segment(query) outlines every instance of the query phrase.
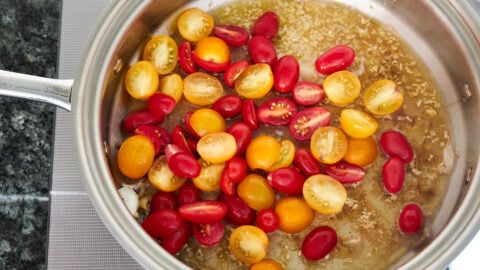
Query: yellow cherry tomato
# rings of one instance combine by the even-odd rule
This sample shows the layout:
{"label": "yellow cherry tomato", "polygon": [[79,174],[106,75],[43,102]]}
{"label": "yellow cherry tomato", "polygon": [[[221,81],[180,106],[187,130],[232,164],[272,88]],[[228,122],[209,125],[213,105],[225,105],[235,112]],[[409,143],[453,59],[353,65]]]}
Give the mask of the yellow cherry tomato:
{"label": "yellow cherry tomato", "polygon": [[148,172],[148,179],[151,184],[155,189],[167,192],[171,192],[175,191],[181,187],[185,183],[187,179],[181,177],[175,176],[168,166],[167,161],[165,156],[160,156],[154,160],[154,162],[152,166]]}
{"label": "yellow cherry tomato", "polygon": [[252,140],[247,147],[246,152],[246,160],[248,165],[251,170],[258,169],[266,170],[274,165],[279,159],[281,151],[281,144],[274,138],[270,136],[265,135],[261,135],[252,139]]}
{"label": "yellow cherry tomato", "polygon": [[273,74],[271,68],[268,64],[260,63],[258,64],[254,64],[249,66],[239,75],[235,81],[235,91],[241,96],[245,98],[253,99],[260,98],[264,96],[269,93],[273,86],[274,81]]}
{"label": "yellow cherry tomato", "polygon": [[218,64],[222,64],[230,62],[230,50],[227,44],[221,39],[217,37],[207,37],[200,40],[196,45],[194,51],[195,55],[204,61],[209,61]]}
{"label": "yellow cherry tomato", "polygon": [[159,76],[153,64],[147,61],[139,61],[130,67],[127,72],[124,83],[127,91],[132,98],[141,99],[146,99],[152,95],[156,92],[159,84]]}
{"label": "yellow cherry tomato", "polygon": [[181,13],[178,19],[177,24],[180,35],[185,39],[194,42],[196,42],[210,35],[213,29],[214,25],[214,20],[213,16],[200,9],[196,8],[190,8]]}
{"label": "yellow cherry tomato", "polygon": [[151,62],[155,67],[159,74],[167,74],[174,70],[176,66],[178,59],[178,49],[176,43],[170,36],[166,35],[159,35],[150,39],[147,43],[144,50],[143,55],[143,60]]}
{"label": "yellow cherry tomato", "polygon": [[133,179],[137,179],[143,177],[149,170],[152,165],[154,160],[155,152],[154,145],[148,137],[141,135],[135,135],[126,139],[122,144],[118,152],[117,160],[120,171],[126,176]]}
{"label": "yellow cherry tomato", "polygon": [[190,117],[189,122],[191,126],[195,133],[201,137],[209,133],[216,132],[222,132],[226,130],[226,124],[224,118],[216,111],[212,109],[207,108],[203,108],[195,111],[193,113]]}
{"label": "yellow cherry tomato", "polygon": [[167,75],[162,78],[159,83],[159,88],[160,92],[167,95],[171,97],[178,103],[180,100],[182,96],[183,92],[183,82],[182,77],[178,74],[176,73],[172,73],[174,74]]}
{"label": "yellow cherry tomato", "polygon": [[220,190],[220,181],[221,175],[225,166],[225,163],[218,163],[216,164],[208,162],[202,159],[198,159],[201,166],[201,170],[199,176],[192,179],[195,186],[199,189],[203,191],[216,191]]}
{"label": "yellow cherry tomato", "polygon": [[255,174],[249,174],[238,184],[237,189],[237,193],[240,198],[251,208],[258,211],[272,207],[275,201],[275,193],[272,187],[270,186],[265,178],[259,175]]}
{"label": "yellow cherry tomato", "polygon": [[260,261],[251,265],[249,269],[250,270],[284,270],[283,265],[278,262],[272,259],[264,259]]}
{"label": "yellow cherry tomato", "polygon": [[376,115],[385,115],[390,114],[398,110],[402,106],[404,97],[402,92],[396,85],[393,81],[389,80],[378,80],[372,84],[366,89],[363,97],[365,105],[368,111]]}
{"label": "yellow cherry tomato", "polygon": [[213,104],[217,100],[223,95],[223,87],[220,81],[215,77],[211,75],[201,72],[197,72],[190,74],[184,78],[183,85],[184,86],[183,93],[186,99],[191,103],[202,106],[207,106]]}
{"label": "yellow cherry tomato", "polygon": [[348,144],[347,151],[343,159],[348,162],[363,167],[373,163],[378,155],[378,149],[377,144],[371,136],[366,138],[359,139],[353,138],[348,138]]}
{"label": "yellow cherry tomato", "polygon": [[303,188],[303,194],[304,198],[308,205],[317,211],[321,214],[335,214],[341,212],[347,198],[347,193],[345,187],[338,181],[331,177],[327,175],[318,174],[309,177],[305,182]]}
{"label": "yellow cherry tomato", "polygon": [[296,233],[300,232],[304,230],[312,223],[314,216],[314,212],[312,208],[306,203],[304,199],[296,197],[285,197],[278,200],[275,207],[275,211],[279,217],[279,229],[285,232],[290,233]]}
{"label": "yellow cherry tomato", "polygon": [[235,258],[241,262],[247,264],[251,264],[256,263],[262,260],[266,255],[268,250],[269,242],[268,238],[265,232],[259,228],[255,226],[249,225],[243,225],[234,229],[231,234],[229,238],[228,243],[229,249]]}
{"label": "yellow cherry tomato", "polygon": [[277,161],[270,167],[265,170],[269,171],[273,171],[277,169],[289,166],[293,161],[295,154],[295,147],[292,141],[288,140],[284,140],[280,142],[281,146],[279,157]]}
{"label": "yellow cherry tomato", "polygon": [[342,128],[345,133],[351,137],[356,138],[365,138],[369,137],[374,134],[378,127],[378,123],[375,119],[365,112],[353,109],[345,109],[341,111],[340,119],[340,123]]}
{"label": "yellow cherry tomato", "polygon": [[343,131],[338,128],[329,126],[318,128],[312,135],[310,143],[310,149],[314,157],[321,162],[327,164],[332,164],[337,162],[341,160],[344,156],[347,150],[348,145],[347,138]]}
{"label": "yellow cherry tomato", "polygon": [[212,132],[200,138],[197,144],[197,151],[200,156],[206,161],[212,163],[221,163],[226,161],[232,158],[235,154],[237,150],[237,145],[234,136],[228,133],[224,132]]}
{"label": "yellow cherry tomato", "polygon": [[361,84],[359,79],[356,75],[351,72],[347,70],[342,70],[331,74],[326,77],[323,83],[324,90],[327,97],[332,103],[339,105],[345,105],[352,102],[359,96],[361,88]]}

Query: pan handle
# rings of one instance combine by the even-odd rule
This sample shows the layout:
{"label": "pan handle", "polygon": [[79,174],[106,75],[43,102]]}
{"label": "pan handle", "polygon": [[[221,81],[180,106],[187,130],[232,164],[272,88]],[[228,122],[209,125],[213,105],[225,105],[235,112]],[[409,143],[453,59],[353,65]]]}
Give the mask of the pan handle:
{"label": "pan handle", "polygon": [[44,102],[52,104],[69,111],[71,110],[71,95],[73,84],[73,80],[67,80],[53,79],[30,75],[1,70],[0,71],[0,95],[22,98],[31,100]]}

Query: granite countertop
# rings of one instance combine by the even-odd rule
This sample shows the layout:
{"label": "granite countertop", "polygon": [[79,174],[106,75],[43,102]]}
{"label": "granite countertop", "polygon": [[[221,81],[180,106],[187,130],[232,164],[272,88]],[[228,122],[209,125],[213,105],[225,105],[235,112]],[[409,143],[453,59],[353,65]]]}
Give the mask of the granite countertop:
{"label": "granite countertop", "polygon": [[[0,269],[46,269],[46,258],[48,226],[49,196],[52,162],[55,106],[7,97],[0,97],[0,263]],[[57,55],[59,39],[61,0],[3,0],[0,6],[0,69],[54,78],[57,74]]]}

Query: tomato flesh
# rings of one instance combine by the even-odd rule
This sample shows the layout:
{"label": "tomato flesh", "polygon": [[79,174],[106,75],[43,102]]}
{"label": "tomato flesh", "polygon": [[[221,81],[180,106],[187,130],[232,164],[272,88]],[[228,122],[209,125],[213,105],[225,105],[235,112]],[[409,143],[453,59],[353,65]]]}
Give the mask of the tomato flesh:
{"label": "tomato flesh", "polygon": [[212,163],[219,163],[227,161],[235,155],[237,151],[237,145],[235,139],[231,134],[224,132],[213,132],[204,136],[198,141],[197,146],[197,151],[200,156],[205,160]]}
{"label": "tomato flesh", "polygon": [[241,262],[246,264],[250,264],[258,262],[262,260],[266,256],[268,249],[269,241],[267,236],[265,232],[259,228],[251,225],[242,225],[233,230],[230,236],[229,241],[229,249],[235,258]]}
{"label": "tomato flesh", "polygon": [[214,27],[213,31],[214,35],[220,38],[224,41],[230,46],[235,47],[239,47],[244,45],[248,42],[249,38],[249,34],[247,30],[242,27],[234,25],[218,25]]}
{"label": "tomato flesh", "polygon": [[272,71],[269,65],[261,63],[251,65],[244,69],[242,73],[238,77],[235,81],[235,91],[241,96],[245,98],[250,99],[261,98],[269,93],[273,86],[274,80]]}
{"label": "tomato flesh", "polygon": [[379,80],[370,85],[365,91],[363,97],[365,106],[368,111],[376,115],[387,115],[392,113],[398,110],[402,105],[404,100],[402,91],[398,88],[394,82],[390,80]]}
{"label": "tomato flesh", "polygon": [[306,141],[310,139],[312,135],[319,127],[323,127],[329,124],[331,119],[331,115],[329,111],[322,107],[313,107],[315,108],[310,108],[300,111],[295,115],[292,118],[289,125],[289,130],[291,135],[296,139],[302,141]]}
{"label": "tomato flesh", "polygon": [[319,175],[314,175],[307,178],[304,184],[303,188],[303,192],[304,198],[308,205],[314,209],[321,214],[335,214],[341,212],[347,198],[347,193],[345,187],[338,181],[331,177],[327,175],[317,174]]}
{"label": "tomato flesh", "polygon": [[213,29],[214,25],[214,20],[213,16],[202,10],[197,8],[190,8],[181,13],[177,21],[177,26],[181,36],[185,39],[189,41],[196,42],[210,35]]}
{"label": "tomato flesh", "polygon": [[190,74],[198,71],[196,66],[193,61],[192,56],[192,50],[190,42],[189,43],[186,39],[185,41],[181,42],[178,48],[178,62],[180,66],[185,73]]}
{"label": "tomato flesh", "polygon": [[210,224],[220,222],[227,213],[227,206],[225,203],[217,201],[197,201],[181,205],[178,209],[178,211],[181,217],[191,222],[199,224]]}
{"label": "tomato flesh", "polygon": [[316,174],[320,174],[322,169],[319,163],[312,154],[310,150],[306,148],[299,148],[297,149],[296,149],[293,162],[296,167],[306,176],[311,176]]}
{"label": "tomato flesh", "polygon": [[147,61],[139,61],[130,67],[128,70],[124,81],[126,90],[133,98],[138,99],[146,99],[156,92],[159,84],[159,80],[158,73],[155,68],[153,64]]}
{"label": "tomato flesh", "polygon": [[255,130],[259,129],[259,125],[258,120],[256,114],[256,108],[254,103],[252,99],[248,99],[244,101],[243,109],[241,115],[242,121],[250,128],[254,130]]}
{"label": "tomato flesh", "polygon": [[330,164],[326,165],[325,170],[326,174],[332,177],[342,183],[347,184],[358,182],[364,178],[365,174],[365,170],[361,167],[357,165],[348,163],[344,161],[340,161],[334,164]]}
{"label": "tomato flesh", "polygon": [[183,83],[184,85],[183,93],[186,99],[191,103],[202,106],[205,106],[213,104],[216,101],[223,95],[223,87],[220,81],[215,77],[211,75],[201,72],[196,72],[186,76]]}
{"label": "tomato flesh", "polygon": [[172,192],[180,188],[185,182],[186,178],[177,176],[171,171],[169,167],[165,156],[161,156],[156,158],[153,164],[148,172],[148,179],[151,185],[158,190],[168,192]]}
{"label": "tomato flesh", "polygon": [[271,186],[267,182],[265,178],[259,175],[255,174],[250,174],[245,177],[237,186],[237,193],[240,198],[251,208],[258,211],[268,208],[272,207],[275,201],[275,193]]}
{"label": "tomato flesh", "polygon": [[258,107],[256,112],[258,121],[264,124],[269,125],[278,126],[287,125],[295,114],[297,113],[297,107],[290,99],[282,97],[277,97],[268,100],[264,103]]}
{"label": "tomato flesh", "polygon": [[172,72],[175,68],[177,64],[178,60],[178,48],[176,43],[170,36],[164,35],[157,35],[150,39],[147,43],[143,52],[143,60],[151,62],[159,74],[163,75]]}
{"label": "tomato flesh", "polygon": [[352,102],[359,96],[361,89],[361,85],[360,81],[356,75],[351,72],[346,70],[342,70],[333,73],[326,77],[323,83],[324,90],[327,97],[333,104],[340,105],[344,105],[348,104]]}
{"label": "tomato flesh", "polygon": [[233,88],[234,88],[235,85],[235,81],[238,77],[250,64],[248,61],[244,60],[240,60],[232,63],[226,67],[224,74],[224,81],[228,87]]}
{"label": "tomato flesh", "polygon": [[224,235],[225,228],[222,222],[216,222],[218,223],[204,224],[192,224],[193,233],[195,238],[201,245],[206,246],[213,246],[219,243],[222,239]]}
{"label": "tomato flesh", "polygon": [[332,164],[337,162],[341,160],[345,155],[347,151],[348,143],[346,135],[339,129],[335,127],[329,126],[324,127],[320,127],[312,134],[310,144],[310,149],[314,157],[319,161],[325,164]]}
{"label": "tomato flesh", "polygon": [[303,81],[295,84],[292,91],[292,98],[294,102],[301,106],[310,106],[318,104],[323,101],[325,97],[325,93],[323,87],[316,83],[307,81]]}

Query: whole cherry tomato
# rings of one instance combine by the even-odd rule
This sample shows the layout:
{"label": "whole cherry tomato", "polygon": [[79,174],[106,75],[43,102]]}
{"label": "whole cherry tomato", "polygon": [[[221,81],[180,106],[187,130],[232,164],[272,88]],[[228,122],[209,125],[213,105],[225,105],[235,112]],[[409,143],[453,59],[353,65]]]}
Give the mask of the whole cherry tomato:
{"label": "whole cherry tomato", "polygon": [[334,229],[327,226],[322,226],[314,229],[308,233],[304,240],[302,244],[302,253],[304,257],[310,260],[319,260],[326,257],[335,247],[337,243],[337,235]]}
{"label": "whole cherry tomato", "polygon": [[267,181],[273,188],[281,193],[289,195],[294,195],[301,194],[305,178],[300,172],[297,168],[290,166],[286,167],[280,168],[269,173],[267,177]]}
{"label": "whole cherry tomato", "polygon": [[165,94],[157,92],[149,97],[147,101],[147,107],[149,111],[153,114],[160,115],[160,116],[165,115],[171,112],[172,112],[176,105],[176,102],[174,98]]}
{"label": "whole cherry tomato", "polygon": [[297,106],[290,99],[282,97],[277,97],[268,100],[258,107],[256,111],[257,117],[256,117],[259,122],[264,124],[277,126],[286,125],[289,123],[292,118],[297,112]]}
{"label": "whole cherry tomato", "polygon": [[171,74],[166,75],[160,80],[158,89],[159,89],[161,93],[165,94],[172,97],[178,103],[180,100],[183,94],[183,80],[181,76],[179,74],[175,73],[171,73]]}
{"label": "whole cherry tomato", "polygon": [[295,103],[301,106],[310,106],[318,104],[324,100],[325,96],[325,92],[322,86],[316,83],[307,81],[302,81],[295,84],[292,91],[292,98]]}
{"label": "whole cherry tomato", "polygon": [[158,191],[152,198],[150,202],[150,212],[154,212],[163,209],[176,209],[177,207],[177,200],[175,195],[174,194],[170,192]]}
{"label": "whole cherry tomato", "polygon": [[323,127],[329,124],[331,119],[331,115],[329,111],[322,107],[313,107],[315,108],[310,108],[300,111],[295,115],[294,115],[289,124],[289,130],[291,135],[296,139],[302,141],[306,141],[310,139],[312,135],[319,127]]}
{"label": "whole cherry tomato", "polygon": [[232,195],[228,195],[222,192],[219,196],[218,200],[226,204],[227,206],[227,213],[225,217],[225,220],[230,223],[236,226],[253,224],[255,220],[256,211],[251,208],[239,197],[236,194]]}
{"label": "whole cherry tomato", "polygon": [[197,201],[181,205],[178,209],[178,212],[182,218],[191,222],[199,224],[210,224],[220,222],[227,213],[227,206],[225,203],[218,201],[212,201],[208,200],[206,201]]}
{"label": "whole cherry tomato", "polygon": [[399,226],[402,232],[406,234],[410,234],[417,233],[421,228],[423,224],[423,212],[421,208],[418,204],[412,203],[404,206],[399,216],[398,221]]}
{"label": "whole cherry tomato", "polygon": [[347,151],[343,159],[348,162],[363,167],[371,164],[375,161],[378,154],[378,149],[376,141],[372,137],[368,137],[363,139],[348,138],[348,144]]}
{"label": "whole cherry tomato", "polygon": [[272,41],[261,35],[257,35],[252,37],[248,46],[249,52],[251,58],[254,63],[264,63],[269,65],[272,69],[277,60],[277,53],[274,45]]}
{"label": "whole cherry tomato", "polygon": [[179,213],[174,210],[170,209],[162,209],[152,213],[148,216],[144,220],[141,225],[144,230],[153,238],[157,238],[172,234],[180,228],[182,222],[182,218]]}
{"label": "whole cherry tomato", "polygon": [[274,81],[274,89],[281,93],[286,93],[291,92],[297,82],[299,78],[300,72],[300,67],[298,61],[293,55],[287,55],[280,58],[275,64],[273,69]]}
{"label": "whole cherry tomato", "polygon": [[239,115],[242,111],[243,106],[243,102],[241,98],[237,95],[231,94],[227,94],[229,95],[225,95],[220,98],[212,105],[212,109],[219,113],[223,118],[233,118]]}
{"label": "whole cherry tomato", "polygon": [[243,122],[236,122],[229,126],[226,131],[232,135],[235,139],[237,146],[237,150],[236,155],[242,155],[245,151],[251,140],[252,134],[251,128],[246,124]]}
{"label": "whole cherry tomato", "polygon": [[279,28],[279,22],[277,14],[271,11],[266,11],[268,12],[263,13],[254,23],[252,30],[252,35],[254,36],[261,35],[268,39],[272,39],[277,35]]}
{"label": "whole cherry tomato", "polygon": [[244,60],[239,60],[239,61],[231,63],[232,64],[228,65],[224,72],[224,81],[228,87],[233,88],[234,88],[235,84],[235,82],[238,77],[250,64],[248,61]]}
{"label": "whole cherry tomato", "polygon": [[405,169],[403,161],[397,157],[392,157],[387,160],[383,166],[382,171],[382,177],[385,188],[389,193],[395,194],[399,192],[402,188],[404,183],[405,175]]}
{"label": "whole cherry tomato", "polygon": [[256,222],[257,226],[267,233],[269,233],[274,231],[278,229],[279,225],[280,219],[277,213],[272,209],[264,209],[260,211],[259,211],[256,217]]}
{"label": "whole cherry tomato", "polygon": [[206,246],[213,246],[219,243],[223,239],[225,229],[222,221],[214,223],[208,224],[192,224],[193,233],[195,238],[201,245]]}
{"label": "whole cherry tomato", "polygon": [[295,154],[293,162],[296,167],[306,176],[310,176],[321,173],[321,167],[319,163],[312,154],[310,150],[306,148],[297,148],[295,152]]}
{"label": "whole cherry tomato", "polygon": [[171,254],[173,255],[181,251],[182,249],[186,244],[190,238],[192,234],[191,224],[187,221],[183,220],[178,230],[177,230],[171,234],[165,236],[161,238],[161,246]]}
{"label": "whole cherry tomato", "polygon": [[134,131],[138,126],[143,125],[156,125],[160,123],[164,120],[164,115],[153,114],[147,109],[141,109],[130,113],[124,118],[122,123],[122,127],[125,131],[130,133]]}
{"label": "whole cherry tomato", "polygon": [[391,157],[395,156],[401,159],[405,163],[409,163],[413,160],[414,154],[413,150],[410,144],[405,136],[401,133],[397,131],[390,130],[385,132],[381,134],[380,140],[380,144],[384,152]]}
{"label": "whole cherry tomato", "polygon": [[179,177],[190,178],[197,177],[200,173],[201,169],[200,165],[197,161],[194,156],[189,153],[185,152],[180,152],[173,155],[168,161],[168,166],[173,173],[175,175]]}
{"label": "whole cherry tomato", "polygon": [[256,110],[255,105],[252,99],[246,99],[244,103],[243,108],[241,115],[242,121],[250,128],[256,131],[259,127],[258,120],[256,114]]}
{"label": "whole cherry tomato", "polygon": [[218,25],[214,27],[213,32],[216,37],[218,37],[224,41],[230,46],[235,47],[239,47],[246,44],[247,43],[249,38],[249,34],[247,30],[244,28],[239,26],[233,25]]}
{"label": "whole cherry tomato", "polygon": [[179,207],[180,206],[184,204],[194,202],[200,200],[200,190],[190,181],[184,183],[178,190],[177,198],[178,202]]}
{"label": "whole cherry tomato", "polygon": [[315,62],[315,66],[317,71],[322,74],[327,75],[337,71],[344,70],[348,68],[354,61],[355,57],[355,51],[350,47],[346,45],[338,45],[331,48],[318,57]]}
{"label": "whole cherry tomato", "polygon": [[300,232],[304,230],[312,223],[314,216],[314,212],[307,202],[303,198],[295,197],[285,197],[278,200],[275,206],[275,211],[279,218],[279,229],[287,233],[296,233]]}

